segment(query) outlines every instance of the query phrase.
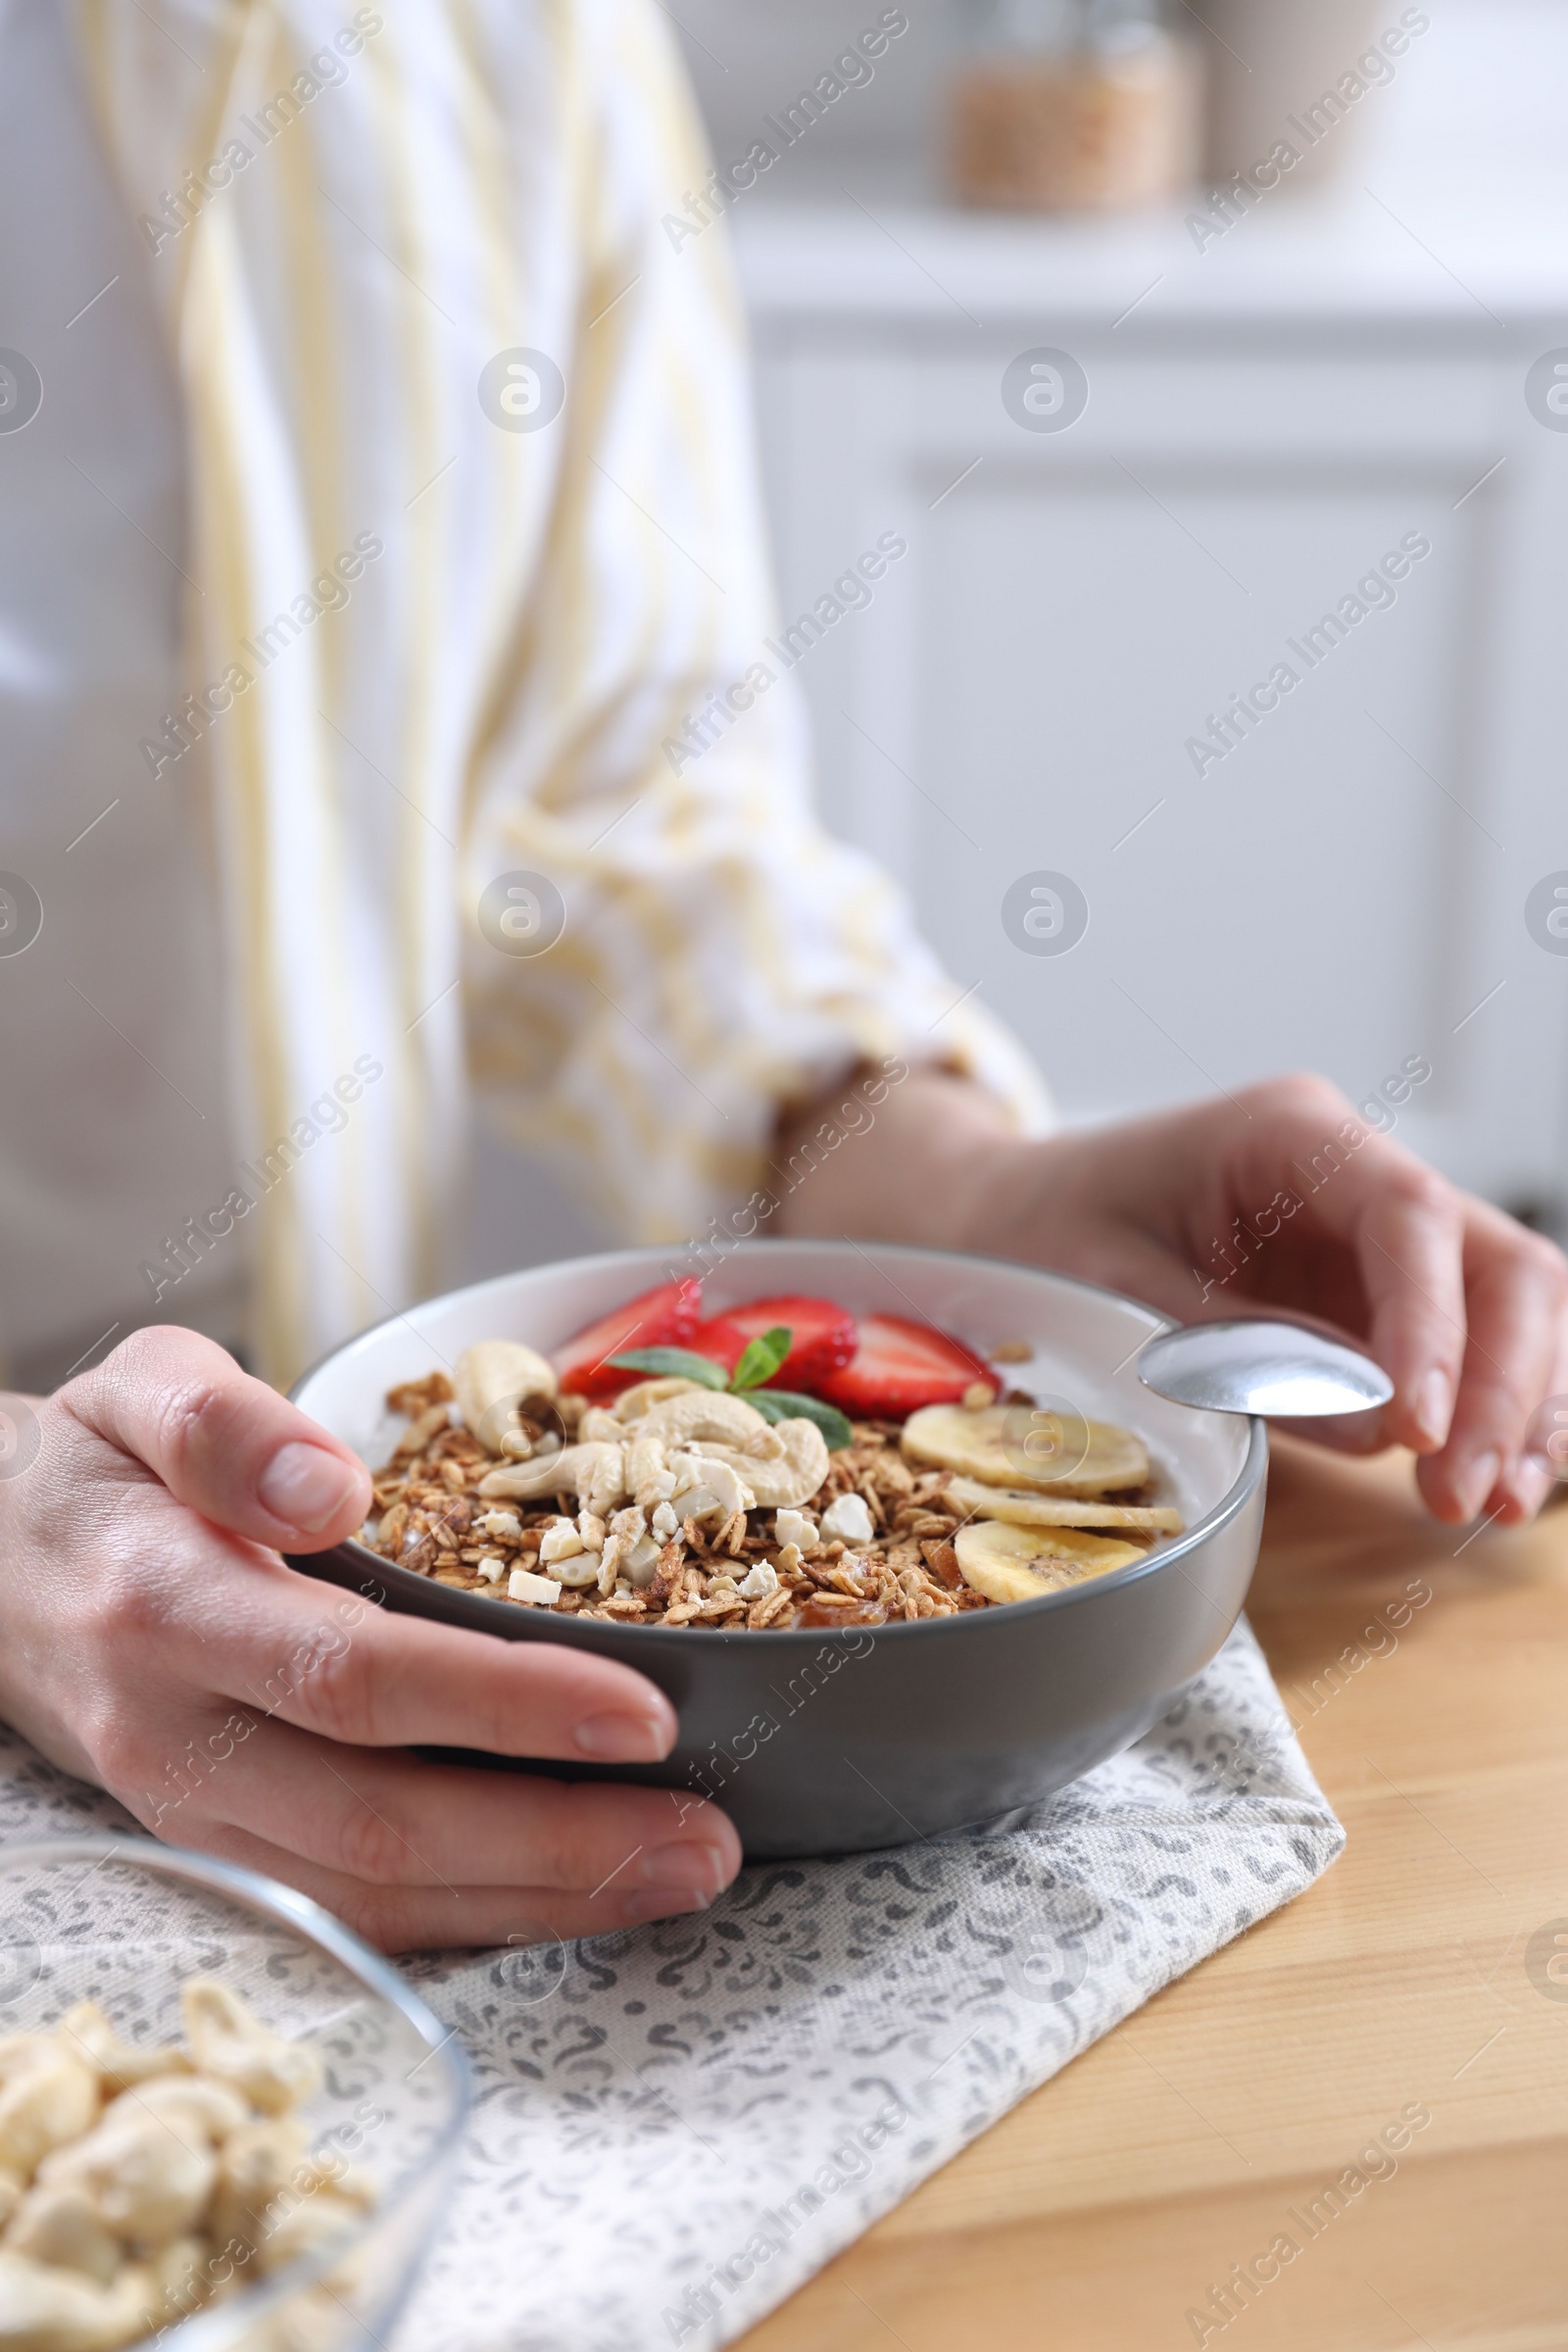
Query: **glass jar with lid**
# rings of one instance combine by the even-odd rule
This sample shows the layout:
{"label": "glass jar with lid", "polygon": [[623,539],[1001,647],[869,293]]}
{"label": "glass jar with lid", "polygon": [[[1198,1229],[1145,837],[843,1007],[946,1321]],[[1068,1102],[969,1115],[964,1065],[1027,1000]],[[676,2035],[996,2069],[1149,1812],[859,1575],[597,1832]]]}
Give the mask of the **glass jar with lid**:
{"label": "glass jar with lid", "polygon": [[1157,0],[960,0],[961,49],[949,105],[948,175],[953,192],[964,202],[1004,209],[1070,212],[1105,210],[1158,202],[1180,192],[1198,168],[1200,77],[1192,47],[1163,28]]}

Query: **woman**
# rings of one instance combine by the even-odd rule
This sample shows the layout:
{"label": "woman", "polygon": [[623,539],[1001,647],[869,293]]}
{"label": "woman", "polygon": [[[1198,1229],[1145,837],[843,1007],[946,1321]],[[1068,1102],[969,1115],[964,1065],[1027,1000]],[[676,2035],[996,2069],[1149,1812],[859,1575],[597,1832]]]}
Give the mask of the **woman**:
{"label": "woman", "polygon": [[[668,1702],[621,1666],[341,1608],[276,1557],[338,1541],[367,1509],[365,1471],[225,1349],[276,1383],[348,1332],[439,1285],[472,1095],[522,1137],[571,1154],[628,1232],[675,1241],[752,1191],[770,1155],[797,1155],[864,1062],[908,1067],[863,1128],[788,1195],[776,1229],[936,1242],[1057,1265],[1191,1315],[1218,1241],[1234,1238],[1235,1292],[1311,1308],[1364,1334],[1396,1385],[1375,1439],[1411,1446],[1438,1515],[1528,1517],[1552,1476],[1533,1447],[1540,1400],[1566,1385],[1563,1261],[1497,1212],[1460,1197],[1309,1078],[1108,1132],[1053,1137],[1024,1058],[940,973],[876,873],[814,827],[788,685],[735,696],[773,626],[722,232],[669,240],[661,220],[704,180],[704,155],[660,15],[643,0],[444,0],[345,12],[316,0],[89,0],[0,18],[0,168],[12,180],[0,386],[8,766],[0,1229],[4,1330],[18,1395],[0,1494],[0,1713],[56,1761],[113,1790],[147,1826],[288,1878],[390,1947],[578,1934],[703,1905],[740,1864],[725,1817],[647,1789],[477,1777],[414,1761],[416,1742],[620,1763],[662,1755],[675,1736]],[[190,1747],[222,1760],[170,1806]]]}

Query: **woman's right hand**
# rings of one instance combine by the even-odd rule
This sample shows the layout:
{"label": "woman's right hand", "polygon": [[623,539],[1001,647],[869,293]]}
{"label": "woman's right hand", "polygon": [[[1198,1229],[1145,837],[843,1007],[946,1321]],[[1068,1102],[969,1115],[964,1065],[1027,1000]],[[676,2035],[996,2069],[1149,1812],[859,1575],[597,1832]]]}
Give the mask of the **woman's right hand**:
{"label": "woman's right hand", "polygon": [[58,1765],[104,1788],[161,1838],[233,1859],[303,1889],[385,1950],[582,1936],[703,1906],[734,1877],[742,1856],[734,1828],[717,1808],[672,1791],[436,1765],[408,1752],[420,1743],[583,1763],[654,1762],[673,1746],[677,1721],[666,1697],[633,1670],[561,1645],[502,1641],[393,1613],[285,1567],[278,1551],[323,1550],[355,1532],[370,1507],[369,1476],[350,1450],[199,1335],[173,1327],[142,1331],[50,1398],[9,1406],[37,1416],[41,1442],[26,1468],[0,1483],[0,1714]]}

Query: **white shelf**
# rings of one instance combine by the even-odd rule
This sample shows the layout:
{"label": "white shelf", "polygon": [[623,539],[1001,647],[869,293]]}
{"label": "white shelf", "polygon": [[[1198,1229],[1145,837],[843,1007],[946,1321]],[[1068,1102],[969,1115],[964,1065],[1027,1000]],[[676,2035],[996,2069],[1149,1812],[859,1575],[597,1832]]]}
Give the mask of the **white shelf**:
{"label": "white shelf", "polygon": [[[1188,319],[1429,320],[1485,337],[1513,332],[1529,339],[1568,313],[1568,7],[1560,0],[1432,0],[1433,25],[1402,61],[1395,82],[1369,91],[1341,129],[1347,140],[1343,180],[1327,195],[1294,191],[1288,179],[1200,252],[1184,219],[1203,198],[1152,215],[1102,220],[1028,220],[957,211],[937,199],[911,122],[898,126],[903,145],[886,141],[904,60],[890,52],[881,82],[840,101],[841,117],[808,135],[734,205],[730,218],[748,300],[760,323],[783,314],[877,327],[897,318],[997,324],[1046,309],[1108,324],[1138,301],[1126,323],[1143,331]],[[710,60],[692,48],[722,155],[787,94],[761,75],[747,89],[744,23],[731,8],[724,26],[728,72],[719,85]],[[926,48],[925,148],[942,67]]]}
{"label": "white shelf", "polygon": [[1141,332],[1195,321],[1348,320],[1360,327],[1432,321],[1490,343],[1506,334],[1537,342],[1552,324],[1568,318],[1568,234],[1527,240],[1495,226],[1434,246],[1426,214],[1405,203],[1402,226],[1358,190],[1329,202],[1282,199],[1273,215],[1261,208],[1200,254],[1180,215],[1069,225],[962,215],[934,207],[862,196],[872,219],[848,202],[758,203],[749,214],[737,206],[732,224],[746,300],[760,326],[782,317],[880,327],[906,318],[969,331],[1046,313]]}

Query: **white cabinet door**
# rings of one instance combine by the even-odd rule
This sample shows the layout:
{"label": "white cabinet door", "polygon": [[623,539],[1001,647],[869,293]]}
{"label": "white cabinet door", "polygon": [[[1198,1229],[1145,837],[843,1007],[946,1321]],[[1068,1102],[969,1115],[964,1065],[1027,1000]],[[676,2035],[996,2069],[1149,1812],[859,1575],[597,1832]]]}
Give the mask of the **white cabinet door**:
{"label": "white cabinet door", "polygon": [[[1562,616],[1568,609],[1568,435],[1544,430],[1525,408],[1522,383],[1541,337],[1330,321],[1109,329],[1040,319],[1013,333],[793,317],[758,322],[764,454],[786,618],[806,610],[885,532],[908,542],[866,607],[836,620],[796,667],[812,714],[825,812],[897,870],[955,978],[1015,1026],[1050,1073],[1066,1116],[1095,1117],[1220,1090],[1291,1065],[1323,1069],[1359,1102],[1411,1060],[1432,1070],[1397,1112],[1399,1132],[1455,1175],[1512,1202],[1559,1196],[1568,1054],[1568,961],[1526,931],[1530,890],[1568,861],[1564,794]],[[1003,404],[1003,372],[1025,348],[1067,345],[1088,374],[1089,406],[1069,430],[1023,429]],[[1008,888],[1037,872],[1066,873],[1088,901],[1088,932],[1067,954],[1026,953],[1003,922]],[[1213,721],[1283,663],[1297,681],[1223,746]]]}

